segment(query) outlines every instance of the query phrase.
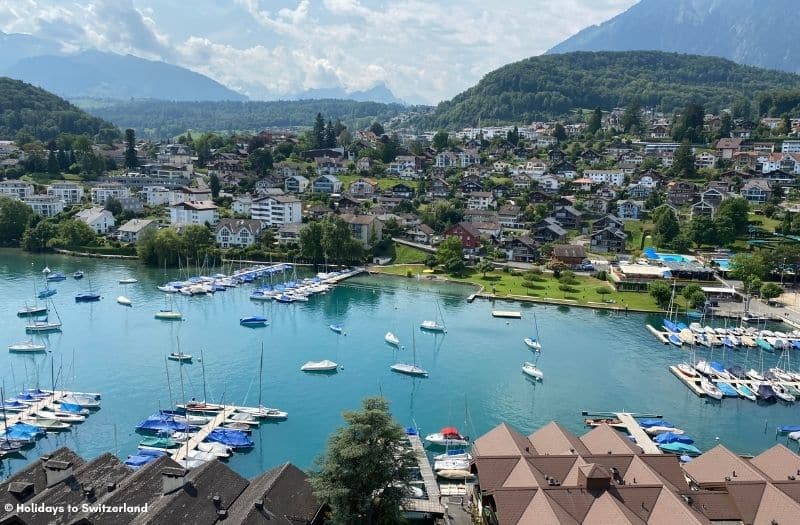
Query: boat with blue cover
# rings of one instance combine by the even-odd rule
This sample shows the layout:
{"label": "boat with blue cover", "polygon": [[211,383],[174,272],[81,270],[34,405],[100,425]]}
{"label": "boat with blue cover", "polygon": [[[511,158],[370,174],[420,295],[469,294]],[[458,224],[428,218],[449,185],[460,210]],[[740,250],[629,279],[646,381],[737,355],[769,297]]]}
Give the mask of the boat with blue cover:
{"label": "boat with blue cover", "polygon": [[663,320],[662,324],[665,329],[670,332],[676,333],[680,332],[680,330],[677,325],[668,319],[663,319]]}
{"label": "boat with blue cover", "polygon": [[220,443],[235,449],[238,448],[251,448],[254,446],[254,442],[248,437],[246,433],[238,430],[220,428],[216,428],[209,433],[206,439],[211,442]]}
{"label": "boat with blue cover", "polygon": [[653,439],[653,441],[659,444],[675,443],[692,444],[695,442],[690,436],[683,434],[678,434],[671,432],[666,432],[661,434],[656,435]]}
{"label": "boat with blue cover", "polygon": [[658,447],[663,451],[684,455],[695,456],[702,454],[698,448],[691,444],[687,444],[678,442],[672,442],[670,443],[658,444]]}
{"label": "boat with blue cover", "polygon": [[196,431],[198,427],[190,425],[185,422],[179,422],[173,417],[167,415],[155,414],[138,424],[135,428],[139,431],[144,432],[154,432],[152,433],[179,431],[185,432]]}
{"label": "boat with blue cover", "polygon": [[662,427],[673,427],[675,426],[671,423],[662,419],[643,419],[639,421],[639,425],[644,428],[659,426]]}
{"label": "boat with blue cover", "polygon": [[758,386],[757,393],[758,398],[763,401],[770,404],[777,402],[777,397],[774,391],[770,385],[765,383],[763,383]]}
{"label": "boat with blue cover", "polygon": [[735,388],[729,383],[725,381],[719,381],[715,383],[718,389],[722,392],[725,397],[739,397],[739,393],[736,388]]}
{"label": "boat with blue cover", "polygon": [[739,383],[736,387],[740,395],[745,398],[752,401],[756,401],[756,394],[749,386]]}
{"label": "boat with blue cover", "polygon": [[777,428],[778,433],[782,434],[786,434],[794,432],[800,432],[800,425],[784,425]]}
{"label": "boat with blue cover", "polygon": [[66,275],[62,272],[54,272],[47,275],[46,280],[50,282],[57,282],[66,280]]}
{"label": "boat with blue cover", "polygon": [[669,342],[676,346],[680,346],[679,347],[683,345],[683,341],[682,340],[677,333],[673,332],[669,332],[668,338]]}
{"label": "boat with blue cover", "polygon": [[166,455],[166,452],[158,450],[146,449],[139,449],[135,455],[128,456],[128,458],[123,463],[134,470],[136,470]]}
{"label": "boat with blue cover", "polygon": [[774,353],[774,349],[772,345],[767,341],[763,338],[756,338],[755,343],[763,350],[772,353]]}
{"label": "boat with blue cover", "polygon": [[58,290],[54,289],[46,288],[37,294],[38,299],[44,299],[52,296],[56,294]]}
{"label": "boat with blue cover", "polygon": [[259,316],[250,316],[244,317],[239,319],[240,325],[250,327],[261,327],[266,326],[267,322],[267,318]]}

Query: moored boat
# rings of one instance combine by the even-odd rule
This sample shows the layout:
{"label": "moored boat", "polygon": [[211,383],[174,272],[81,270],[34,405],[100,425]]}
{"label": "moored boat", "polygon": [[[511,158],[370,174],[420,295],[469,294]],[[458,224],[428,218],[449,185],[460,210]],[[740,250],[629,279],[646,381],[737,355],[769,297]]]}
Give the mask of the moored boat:
{"label": "moored boat", "polygon": [[75,302],[95,302],[100,300],[101,298],[100,294],[92,292],[85,292],[83,293],[79,293],[75,295]]}
{"label": "moored boat", "polygon": [[700,387],[704,394],[714,399],[721,400],[724,395],[722,391],[713,383],[703,376],[700,381]]}
{"label": "moored boat", "polygon": [[154,318],[162,320],[182,320],[183,317],[181,312],[169,309],[161,310],[155,313]]}
{"label": "moored boat", "polygon": [[42,306],[35,305],[31,306],[27,306],[17,311],[17,315],[20,317],[26,317],[39,316],[47,314],[48,310],[47,306],[42,305]]}
{"label": "moored boat", "polygon": [[525,362],[522,367],[522,371],[524,374],[537,380],[543,380],[543,374],[542,370],[538,368],[536,364],[529,362]]}
{"label": "moored boat", "polygon": [[756,393],[751,390],[749,386],[739,383],[736,387],[740,395],[745,398],[752,401],[756,401]]}
{"label": "moored boat", "polygon": [[17,343],[11,344],[8,348],[10,352],[29,353],[42,352],[46,350],[46,346],[43,344],[33,342],[33,340],[28,340],[28,341]]}
{"label": "moored boat", "polygon": [[436,472],[437,476],[445,479],[456,480],[470,480],[474,479],[474,475],[468,470],[440,470]]}
{"label": "moored boat", "polygon": [[239,319],[240,325],[248,327],[263,327],[267,325],[267,318],[260,316],[250,316],[244,317]]}
{"label": "moored boat", "polygon": [[321,361],[309,361],[302,365],[300,369],[305,372],[330,372],[338,370],[338,364],[330,360],[323,360]]}
{"label": "moored boat", "polygon": [[84,276],[84,272],[79,270],[73,273],[73,278],[77,280],[82,279]]}
{"label": "moored boat", "polygon": [[342,334],[344,330],[343,326],[340,324],[330,324],[329,326],[330,330],[338,334]]}
{"label": "moored boat", "polygon": [[438,323],[434,320],[426,320],[421,323],[420,328],[428,331],[445,332],[446,330],[444,326]]}
{"label": "moored boat", "polygon": [[138,280],[134,278],[130,277],[126,278],[125,278],[118,280],[119,284],[131,284],[138,283]]}
{"label": "moored boat", "polygon": [[116,301],[121,305],[126,306],[132,306],[132,301],[128,298],[125,296],[123,296],[122,295],[117,297]]}
{"label": "moored boat", "polygon": [[399,339],[396,335],[391,332],[387,332],[384,338],[387,343],[391,345],[397,346],[401,345]]}
{"label": "moored boat", "polygon": [[192,355],[181,352],[172,352],[166,357],[170,360],[182,362],[188,362],[194,359]]}
{"label": "moored boat", "polygon": [[534,338],[527,337],[523,339],[523,341],[527,347],[528,346],[531,349],[536,351],[540,351],[542,347],[541,343]]}
{"label": "moored boat", "polygon": [[444,447],[457,446],[457,447],[466,446],[469,442],[469,436],[462,436],[456,427],[444,427],[437,433],[433,433],[425,436],[424,440],[431,444]]}
{"label": "moored boat", "polygon": [[667,335],[669,342],[676,346],[682,346],[683,342],[677,333],[671,332]]}
{"label": "moored boat", "polygon": [[408,375],[417,376],[423,376],[427,378],[428,374],[427,370],[412,364],[402,363],[397,363],[390,366],[390,370],[400,373]]}

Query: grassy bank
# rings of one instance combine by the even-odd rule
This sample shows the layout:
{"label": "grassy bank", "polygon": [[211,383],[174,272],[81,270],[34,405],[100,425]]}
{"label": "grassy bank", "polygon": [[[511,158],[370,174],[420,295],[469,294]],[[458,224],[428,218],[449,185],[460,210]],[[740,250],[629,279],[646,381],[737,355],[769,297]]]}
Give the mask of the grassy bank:
{"label": "grassy bank", "polygon": [[[574,283],[566,285],[555,278],[553,274],[545,273],[538,276],[536,281],[524,281],[521,271],[516,275],[497,270],[487,273],[485,277],[480,272],[470,272],[460,277],[449,276],[436,269],[435,276],[455,282],[461,282],[482,287],[486,293],[493,293],[499,297],[514,296],[523,297],[534,301],[538,300],[545,301],[550,300],[571,302],[575,304],[592,307],[617,307],[643,311],[661,311],[652,296],[646,293],[626,292],[615,291],[609,283],[589,276],[576,276]],[[372,272],[403,276],[416,276],[423,273],[425,267],[421,265],[398,264],[390,266],[371,268]]]}

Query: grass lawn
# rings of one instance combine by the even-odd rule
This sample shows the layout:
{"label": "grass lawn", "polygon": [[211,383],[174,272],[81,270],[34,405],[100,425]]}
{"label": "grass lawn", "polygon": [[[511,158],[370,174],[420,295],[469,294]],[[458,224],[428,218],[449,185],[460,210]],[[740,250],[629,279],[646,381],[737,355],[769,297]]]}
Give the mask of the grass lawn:
{"label": "grass lawn", "polygon": [[[435,273],[454,281],[483,286],[485,291],[491,293],[493,289],[497,296],[512,295],[543,299],[549,299],[573,301],[578,304],[603,303],[619,307],[627,307],[638,310],[660,311],[653,298],[647,293],[613,291],[608,283],[591,277],[576,276],[577,284],[569,285],[570,290],[560,290],[561,283],[548,273],[540,274],[541,281],[533,281],[531,287],[524,287],[522,275],[514,275],[500,271],[488,272],[485,279],[481,273],[474,272],[462,277],[453,277],[445,275],[438,269]],[[424,266],[407,264],[376,268],[375,272],[401,276],[423,274]],[[597,292],[601,288],[608,289],[611,293],[603,294]]]}
{"label": "grass lawn", "polygon": [[422,264],[430,254],[420,249],[400,244],[394,244],[395,252],[393,262],[395,264]]}
{"label": "grass lawn", "polygon": [[[635,220],[625,221],[625,231],[630,234],[627,241],[627,250],[634,252],[638,252],[647,247],[652,245],[652,239],[649,235],[653,228],[653,223],[648,221]],[[648,232],[643,245],[642,243],[642,237],[644,232]]]}
{"label": "grass lawn", "polygon": [[[389,178],[367,177],[375,180],[378,184],[379,189],[382,191],[386,190],[397,184],[402,183],[414,189],[417,189],[418,181],[412,181],[404,180],[397,178]],[[365,178],[358,175],[349,175],[341,174],[336,176],[343,183],[343,188],[345,192],[351,183],[361,178]]]}
{"label": "grass lawn", "polygon": [[769,218],[764,215],[761,215],[751,212],[747,214],[749,223],[760,226],[768,231],[773,232],[781,225],[781,221],[773,218]]}

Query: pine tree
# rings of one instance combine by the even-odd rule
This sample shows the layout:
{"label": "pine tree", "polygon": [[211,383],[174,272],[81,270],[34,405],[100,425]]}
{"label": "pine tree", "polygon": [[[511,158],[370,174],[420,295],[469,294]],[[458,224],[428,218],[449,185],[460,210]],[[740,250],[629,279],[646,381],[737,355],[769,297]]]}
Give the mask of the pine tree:
{"label": "pine tree", "polygon": [[602,128],[602,110],[598,107],[593,112],[588,125],[588,132],[592,135]]}
{"label": "pine tree", "polygon": [[138,161],[135,146],[135,133],[133,129],[129,128],[125,130],[125,141],[126,145],[125,156],[125,166],[128,168],[134,168],[138,165]]}
{"label": "pine tree", "polygon": [[321,113],[318,113],[316,117],[313,129],[313,148],[316,149],[324,147],[325,141],[325,122],[323,117]]}
{"label": "pine tree", "polygon": [[325,147],[331,148],[336,147],[336,136],[333,124],[331,120],[328,120],[327,125],[325,129],[325,137],[324,141],[325,143]]}

